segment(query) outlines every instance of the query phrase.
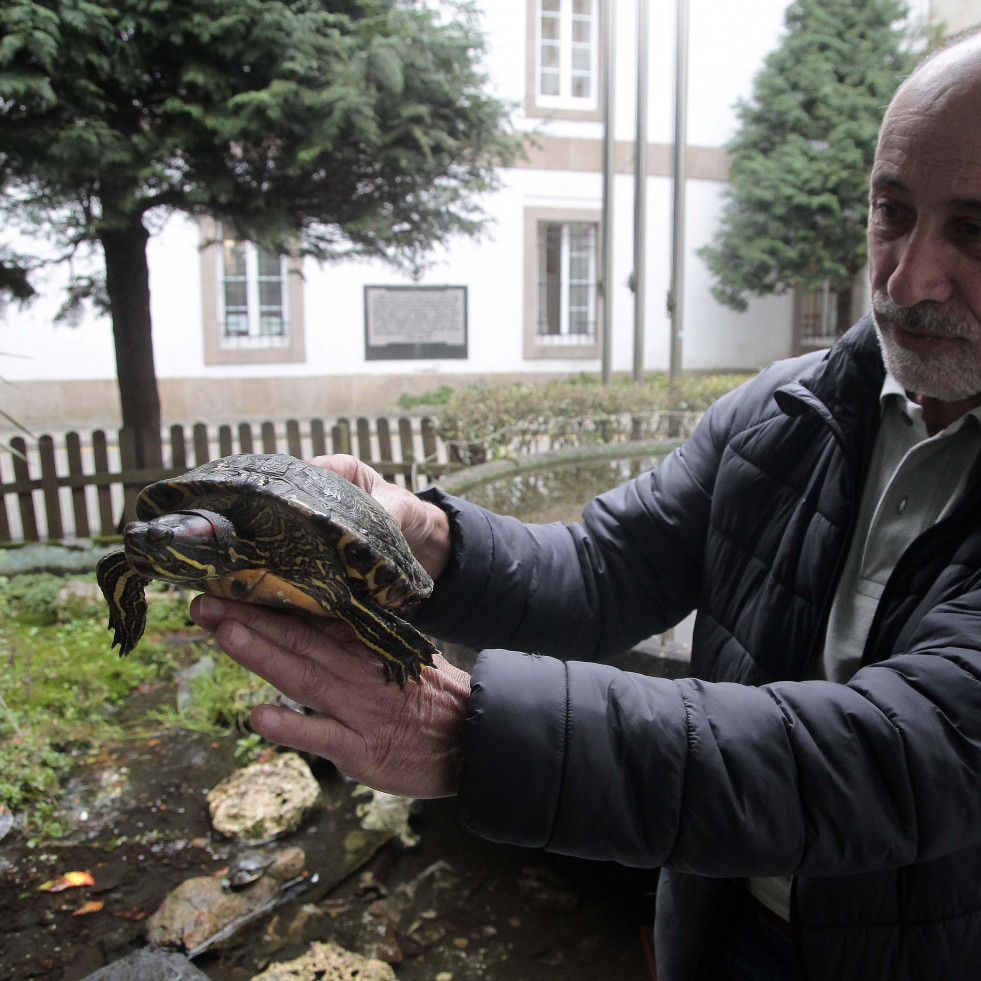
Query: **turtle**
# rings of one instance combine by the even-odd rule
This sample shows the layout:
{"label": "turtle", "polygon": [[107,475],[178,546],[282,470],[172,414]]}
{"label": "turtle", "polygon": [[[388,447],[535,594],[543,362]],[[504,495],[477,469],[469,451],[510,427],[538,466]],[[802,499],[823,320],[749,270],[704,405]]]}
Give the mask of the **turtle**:
{"label": "turtle", "polygon": [[223,888],[227,890],[238,890],[243,889],[259,879],[273,863],[275,859],[275,855],[254,849],[250,849],[237,854],[229,867],[222,881]]}
{"label": "turtle", "polygon": [[404,687],[408,678],[418,680],[423,665],[431,665],[436,649],[432,642],[399,615],[430,595],[433,580],[416,559],[391,515],[373,498],[337,473],[288,455],[243,453],[216,459],[184,474],[147,485],[136,498],[136,520],[125,526],[123,548],[105,555],[97,565],[97,580],[109,606],[109,628],[122,657],[134,650],[146,627],[146,586],[156,578],[220,596],[317,616],[333,616],[345,621],[384,664],[387,679]]}

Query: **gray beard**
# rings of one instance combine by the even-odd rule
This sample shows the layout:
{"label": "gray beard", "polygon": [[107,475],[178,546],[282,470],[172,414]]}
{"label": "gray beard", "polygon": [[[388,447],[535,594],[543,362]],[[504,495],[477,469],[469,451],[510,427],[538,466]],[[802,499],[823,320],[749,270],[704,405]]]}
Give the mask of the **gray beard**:
{"label": "gray beard", "polygon": [[[962,401],[981,392],[981,352],[978,342],[981,337],[981,326],[960,315],[945,312],[934,304],[918,304],[912,307],[899,307],[884,293],[876,292],[872,303],[877,335],[887,369],[907,391],[946,402]],[[965,339],[956,349],[942,355],[917,353],[902,347],[895,341],[890,330],[892,325]],[[880,321],[886,325],[885,331],[880,325]]]}

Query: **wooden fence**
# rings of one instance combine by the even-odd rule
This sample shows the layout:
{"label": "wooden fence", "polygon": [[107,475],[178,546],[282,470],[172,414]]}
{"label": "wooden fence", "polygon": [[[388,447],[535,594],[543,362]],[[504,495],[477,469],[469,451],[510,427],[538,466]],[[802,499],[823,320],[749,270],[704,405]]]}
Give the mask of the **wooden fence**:
{"label": "wooden fence", "polygon": [[135,498],[141,489],[152,481],[182,473],[193,467],[236,452],[288,453],[303,459],[332,452],[352,453],[378,469],[385,477],[417,490],[449,470],[462,466],[452,449],[437,437],[435,425],[430,418],[379,418],[341,419],[329,426],[319,418],[304,424],[292,419],[279,426],[267,421],[256,428],[249,423],[211,427],[199,422],[188,431],[181,424],[169,428],[155,456],[161,460],[161,466],[139,467],[134,433],[126,428],[110,434],[98,429],[85,438],[74,430],[59,437],[45,435],[30,443],[21,435],[9,439],[11,450],[0,451],[0,543],[84,539],[118,534],[122,524],[133,518]]}

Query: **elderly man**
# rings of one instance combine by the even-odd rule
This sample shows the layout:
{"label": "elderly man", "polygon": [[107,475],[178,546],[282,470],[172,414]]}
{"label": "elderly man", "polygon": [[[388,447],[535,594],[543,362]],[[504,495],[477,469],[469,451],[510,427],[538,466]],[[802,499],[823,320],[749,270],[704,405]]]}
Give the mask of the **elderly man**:
{"label": "elderly man", "polygon": [[[253,711],[253,725],[264,737],[327,756],[352,777],[390,791],[422,796],[459,793],[467,827],[488,838],[638,866],[661,867],[655,939],[660,981],[702,978],[981,979],[981,429],[981,37],[964,39],[922,64],[896,94],[883,123],[871,180],[869,247],[874,308],[829,351],[776,364],[714,406],[692,438],[656,470],[594,500],[578,525],[531,526],[495,516],[434,491],[414,498],[347,457],[319,460],[364,486],[390,509],[438,585],[416,622],[436,635],[485,647],[471,678],[442,661],[404,692],[383,683],[381,668],[349,634],[250,607],[200,597],[192,611],[233,657],[315,712],[307,717],[266,705]],[[641,678],[585,661],[667,628],[697,608],[691,680]]]}

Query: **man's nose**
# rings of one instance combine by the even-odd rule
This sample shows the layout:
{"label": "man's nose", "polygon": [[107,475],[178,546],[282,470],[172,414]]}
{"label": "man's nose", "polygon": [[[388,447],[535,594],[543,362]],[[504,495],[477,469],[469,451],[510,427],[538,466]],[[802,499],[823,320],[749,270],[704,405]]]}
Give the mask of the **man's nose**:
{"label": "man's nose", "polygon": [[896,264],[887,282],[887,290],[891,298],[899,305],[908,307],[925,300],[944,302],[951,298],[953,284],[948,247],[940,235],[932,233],[929,229],[915,228],[910,235],[897,245]]}

